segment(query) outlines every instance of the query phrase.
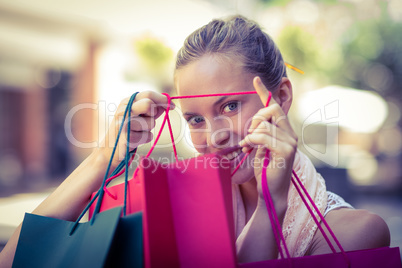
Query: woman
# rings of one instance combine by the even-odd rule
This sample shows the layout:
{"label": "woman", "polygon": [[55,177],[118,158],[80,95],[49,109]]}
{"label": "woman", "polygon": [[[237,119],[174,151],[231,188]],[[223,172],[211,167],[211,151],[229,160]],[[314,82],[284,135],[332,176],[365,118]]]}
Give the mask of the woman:
{"label": "woman", "polygon": [[[236,166],[246,151],[253,149],[247,160],[232,178],[237,239],[236,244],[239,262],[247,262],[277,258],[278,253],[262,193],[261,185],[262,159],[267,149],[270,149],[270,165],[267,171],[267,178],[277,214],[281,223],[290,252],[293,257],[307,255],[330,253],[329,247],[307,213],[290,182],[292,169],[296,170],[346,251],[353,250],[389,246],[390,240],[388,227],[380,217],[363,210],[354,210],[341,198],[326,191],[324,182],[307,157],[297,150],[297,138],[286,116],[290,108],[292,100],[292,85],[287,77],[284,62],[278,49],[268,35],[262,32],[257,24],[238,15],[225,20],[215,20],[191,34],[178,53],[175,74],[175,86],[179,95],[190,95],[228,92],[257,91],[258,95],[244,95],[180,100],[181,109],[190,127],[192,140],[199,153],[222,153]],[[87,203],[91,194],[99,188],[112,148],[106,147],[109,143],[107,134],[103,145],[96,149],[33,213],[66,220],[75,220]],[[132,147],[151,141],[155,119],[160,116],[167,101],[165,96],[154,92],[140,92],[132,107],[133,114],[131,140]],[[11,265],[20,230],[19,226],[1,254],[1,262],[7,266]],[[125,99],[119,106],[109,131],[114,134],[129,99]],[[113,167],[117,166],[124,153],[125,143],[121,140],[119,153],[113,161]],[[273,94],[269,106],[265,108],[268,97],[268,90]]]}

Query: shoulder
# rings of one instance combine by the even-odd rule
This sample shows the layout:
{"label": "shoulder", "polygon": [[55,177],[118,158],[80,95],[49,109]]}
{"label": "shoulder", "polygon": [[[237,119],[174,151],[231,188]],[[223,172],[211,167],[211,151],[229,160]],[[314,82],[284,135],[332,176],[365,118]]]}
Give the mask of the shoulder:
{"label": "shoulder", "polygon": [[[358,210],[346,208],[341,208],[329,212],[325,217],[326,220],[345,251],[359,250],[363,249],[385,247],[390,245],[390,235],[388,227],[385,221],[379,216],[366,210]],[[317,255],[319,254],[332,253],[325,239],[318,228],[313,238],[313,241],[306,255]],[[335,243],[333,243],[335,248],[338,249]],[[325,231],[325,226],[321,224],[324,229]]]}

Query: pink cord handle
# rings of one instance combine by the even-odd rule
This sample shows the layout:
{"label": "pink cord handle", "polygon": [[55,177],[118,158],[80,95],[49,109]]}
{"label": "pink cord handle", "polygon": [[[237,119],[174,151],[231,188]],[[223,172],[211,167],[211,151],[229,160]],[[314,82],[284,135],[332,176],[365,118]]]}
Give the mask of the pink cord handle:
{"label": "pink cord handle", "polygon": [[[208,97],[225,96],[244,95],[257,94],[257,92],[255,91],[248,91],[244,92],[224,93],[209,94],[193,95],[188,95],[176,96],[170,98],[172,99],[182,99],[193,98]],[[250,154],[252,151],[252,149],[246,153],[234,170],[231,175],[232,176],[235,174],[246,159]],[[269,92],[269,96],[266,105],[267,106],[271,98],[271,92]]]}
{"label": "pink cord handle", "polygon": [[[162,122],[161,127],[156,137],[154,142],[149,151],[145,157],[148,158],[151,154],[155,147],[161,135],[166,122],[168,123],[169,133],[171,138],[174,154],[176,161],[178,161],[178,157],[177,152],[175,145],[174,137],[169,117],[169,114],[171,102],[172,99],[181,99],[192,98],[209,97],[224,96],[241,95],[245,95],[258,94],[254,91],[245,91],[247,92],[224,93],[209,94],[193,95],[188,95],[176,96],[172,97],[167,93],[161,93],[166,96],[168,100],[166,109],[165,110],[165,116]],[[243,158],[235,169],[232,175],[234,175],[251,151],[250,150]],[[133,177],[137,177],[136,176],[138,172],[138,168],[134,173]]]}
{"label": "pink cord handle", "polygon": [[243,92],[225,93],[208,94],[194,95],[188,95],[176,96],[170,98],[172,99],[178,99],[195,98],[208,97],[225,96],[245,95],[252,94],[257,94],[257,92],[253,91],[246,91],[248,92]]}
{"label": "pink cord handle", "polygon": [[[161,93],[167,97],[167,106],[165,110],[165,115],[163,120],[159,131],[155,139],[155,140],[150,149],[144,158],[148,158],[151,154],[155,148],[157,143],[158,142],[163,130],[166,123],[167,122],[168,123],[169,133],[171,138],[172,144],[173,149],[175,157],[175,160],[178,161],[178,157],[177,152],[175,145],[174,137],[170,121],[169,114],[172,99],[168,93]],[[139,169],[137,168],[133,175],[134,179],[137,175]]]}
{"label": "pink cord handle", "polygon": [[316,223],[320,231],[323,235],[327,243],[330,247],[334,254],[336,251],[333,246],[322,227],[319,223],[316,217],[311,209],[309,205],[303,196],[297,184],[299,184],[300,188],[301,188],[316,212],[319,216],[321,220],[339,248],[342,254],[348,265],[349,268],[350,266],[350,261],[343,248],[330,227],[322,214],[312,199],[307,190],[302,183],[296,172],[292,170],[294,177],[292,177],[292,183],[293,183],[301,198],[306,207]]}
{"label": "pink cord handle", "polygon": [[[292,266],[290,259],[291,258],[284,238],[281,226],[274,205],[272,198],[269,192],[266,173],[269,162],[269,157],[270,151],[267,149],[262,168],[262,187],[264,199],[266,203],[268,213],[271,223],[275,239],[281,259],[286,257],[282,249],[281,244],[282,243],[287,258]],[[339,248],[344,256],[348,264],[351,264],[346,254],[335,235],[319,210],[305,188],[294,170],[292,170],[294,177],[292,177],[292,182],[299,194],[302,200],[324,237],[333,252],[336,253],[336,251],[328,237],[319,222],[310,206],[301,191],[303,191],[306,196],[317,213]],[[153,144],[145,157],[149,157],[154,149],[161,135],[166,122],[168,123],[169,132],[176,161],[178,161],[178,158],[173,133],[169,117],[169,112],[172,99],[180,99],[205,97],[228,96],[239,95],[258,94],[254,91],[248,91],[246,92],[224,93],[211,94],[191,95],[169,97],[168,93],[163,93],[168,99],[165,115],[158,133]],[[232,177],[235,174],[245,160],[250,154],[252,150],[249,150],[245,155],[232,173]],[[272,96],[270,91],[268,97],[265,107],[268,106]],[[108,182],[124,172],[124,170],[107,180]],[[134,173],[133,177],[136,176],[138,169]],[[113,196],[110,192],[106,192],[111,196]]]}
{"label": "pink cord handle", "polygon": [[[291,256],[290,255],[285,241],[280,223],[275,210],[272,198],[269,191],[266,174],[267,168],[269,164],[269,151],[267,148],[266,154],[264,158],[262,170],[262,187],[264,199],[267,207],[268,215],[269,215],[275,239],[278,249],[281,258],[285,258],[281,248],[281,239],[283,242],[283,246],[288,259],[290,260]],[[331,235],[334,240],[341,251],[349,267],[350,265],[350,261],[340,243],[326,221],[324,217],[321,213],[309,194],[307,190],[302,183],[298,176],[296,172],[292,168],[292,173],[294,177],[292,177],[292,181],[302,200],[313,219],[333,252],[336,253],[336,251],[328,237],[319,222],[315,215],[310,206],[304,197],[300,189],[301,188],[315,210]],[[268,106],[271,98],[271,94],[270,93],[267,102],[265,106],[266,108]],[[293,263],[289,262],[291,267]],[[294,176],[296,179],[295,181]]]}
{"label": "pink cord handle", "polygon": [[[282,230],[281,225],[278,218],[271,195],[270,196],[269,189],[267,179],[267,168],[269,164],[269,156],[270,152],[267,148],[263,162],[261,182],[263,193],[264,198],[267,208],[268,215],[269,215],[272,228],[279,253],[282,259],[285,258],[281,245],[281,240],[287,258],[290,261],[290,255],[284,238]],[[272,95],[270,91],[268,97],[265,107],[268,107],[270,101],[272,97]],[[290,267],[293,264],[290,262]]]}

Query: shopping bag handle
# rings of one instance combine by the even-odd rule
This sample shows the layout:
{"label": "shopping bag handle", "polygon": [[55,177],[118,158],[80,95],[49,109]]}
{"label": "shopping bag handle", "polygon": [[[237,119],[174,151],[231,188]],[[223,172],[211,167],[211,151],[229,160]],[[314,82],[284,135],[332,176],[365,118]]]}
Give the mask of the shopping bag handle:
{"label": "shopping bag handle", "polygon": [[[286,257],[281,247],[281,241],[283,241],[283,247],[287,257],[290,261],[290,255],[285,241],[280,223],[275,211],[272,199],[269,193],[266,175],[266,170],[269,163],[269,150],[267,150],[263,163],[262,180],[262,187],[267,208],[273,230],[275,240],[278,247],[279,254],[282,258]],[[322,215],[311,198],[307,191],[302,184],[295,171],[292,169],[292,181],[299,193],[303,202],[306,206],[331,249],[335,254],[336,251],[310,207],[302,194],[297,184],[298,181],[301,186],[300,186],[303,190],[314,208],[317,212],[326,227],[349,263],[345,253],[342,247]],[[168,97],[168,101],[170,104],[171,99],[181,99],[207,97],[226,96],[253,94],[258,93],[254,91],[250,91],[248,92],[222,93],[213,94],[191,95],[170,97],[167,93],[164,94]],[[160,131],[159,132],[156,141],[149,152],[146,157],[149,156],[154,148],[163,128],[165,122],[169,119],[168,114],[169,110],[166,110],[165,118]],[[231,174],[233,176],[252,151],[254,149],[250,149],[245,155]],[[268,90],[268,97],[264,107],[268,107],[273,94]],[[172,141],[173,146],[174,142],[171,126],[170,128],[170,122],[168,121],[169,127],[169,131]],[[175,156],[177,160],[177,154],[174,149]],[[294,180],[294,175],[298,179]]]}
{"label": "shopping bag handle", "polygon": [[[176,148],[175,143],[173,132],[170,121],[169,114],[172,99],[184,99],[193,98],[210,97],[223,96],[242,95],[257,94],[257,91],[245,91],[247,92],[224,93],[209,94],[191,95],[187,95],[175,96],[171,97],[168,93],[161,93],[167,97],[167,106],[165,110],[165,115],[160,128],[154,142],[145,157],[148,158],[152,153],[155,148],[158,141],[167,122],[170,137],[171,139],[175,160],[178,161],[178,156]],[[242,164],[246,157],[244,157],[241,162],[237,166],[232,174],[233,175]],[[133,175],[133,178],[137,177],[138,170],[138,166]],[[249,153],[245,155],[248,156]]]}
{"label": "shopping bag handle", "polygon": [[130,98],[125,110],[121,125],[120,124],[119,130],[113,149],[103,181],[101,186],[98,191],[99,195],[93,214],[91,221],[93,223],[95,216],[99,213],[104,193],[104,187],[106,184],[112,161],[114,157],[115,153],[120,137],[126,118],[128,118],[127,123],[127,137],[126,156],[124,160],[125,166],[125,196],[123,213],[125,214],[126,209],[127,181],[128,165],[130,152],[129,149],[131,122],[130,117],[131,119],[131,114],[132,110],[131,108],[134,101],[136,97],[139,92],[135,92]]}
{"label": "shopping bag handle", "polygon": [[161,93],[167,97],[167,105],[165,111],[165,115],[161,125],[161,127],[159,131],[155,140],[150,149],[146,155],[145,158],[148,158],[152,153],[156,146],[157,142],[158,142],[163,130],[166,123],[167,122],[168,124],[169,132],[171,140],[175,158],[176,161],[178,161],[178,157],[174,139],[173,133],[170,121],[169,114],[171,103],[172,97],[167,93]]}
{"label": "shopping bag handle", "polygon": [[[261,181],[264,199],[266,204],[268,215],[269,215],[272,228],[279,253],[282,259],[286,256],[289,261],[290,267],[294,266],[290,260],[291,257],[287,247],[286,242],[284,238],[282,230],[281,225],[277,216],[273,201],[269,191],[267,179],[267,168],[269,164],[269,157],[270,151],[267,149],[263,160],[262,175]],[[298,193],[306,207],[326,241],[334,254],[336,251],[328,237],[320,224],[313,211],[309,205],[302,192],[303,191],[306,196],[317,213],[339,248],[347,263],[350,267],[350,261],[340,243],[326,221],[324,217],[312,199],[307,190],[302,183],[298,176],[296,172],[292,168],[292,175],[291,180]],[[270,101],[272,97],[271,91],[267,91],[269,92],[267,100],[265,107],[268,107]],[[283,251],[281,245],[281,240],[283,247]],[[240,161],[243,162],[244,158]],[[251,151],[247,152],[250,153]],[[248,155],[244,156],[247,157]],[[300,187],[302,190],[301,192]]]}
{"label": "shopping bag handle", "polygon": [[[292,176],[291,180],[299,195],[323,236],[327,243],[330,247],[333,253],[337,253],[331,242],[325,232],[307,201],[303,195],[304,194],[307,198],[317,214],[320,218],[323,223],[340,250],[349,268],[350,266],[350,261],[343,248],[330,227],[322,214],[312,199],[307,190],[302,183],[296,172],[292,169]],[[281,246],[281,240],[286,253],[286,257],[290,260],[290,254],[289,254],[279,221],[273,203],[271,195],[270,196],[267,180],[266,173],[269,162],[269,150],[267,150],[264,158],[262,170],[262,187],[264,199],[267,206],[267,210],[271,220],[271,223],[275,238],[278,249],[282,259],[284,256]],[[292,265],[291,261],[289,265]]]}
{"label": "shopping bag handle", "polygon": [[127,200],[128,169],[130,155],[136,152],[137,148],[132,151],[129,150],[130,133],[131,123],[131,108],[137,95],[140,92],[135,92],[130,98],[125,110],[122,121],[120,125],[118,133],[113,149],[101,186],[97,192],[90,201],[81,213],[73,225],[70,231],[71,236],[77,227],[79,222],[95,201],[98,198],[93,214],[91,221],[91,225],[94,223],[96,215],[99,213],[101,204],[104,195],[104,191],[111,165],[113,159],[116,151],[117,146],[126,118],[128,118],[127,135],[127,142],[125,159],[119,164],[117,168],[113,171],[112,176],[114,176],[119,173],[125,165],[125,194],[123,211],[124,215],[126,214]]}
{"label": "shopping bag handle", "polygon": [[[331,242],[319,222],[310,206],[307,201],[303,195],[303,192],[313,207],[315,211],[320,218],[323,223],[340,250],[349,268],[350,266],[350,261],[343,248],[330,227],[322,214],[312,199],[307,190],[302,183],[296,172],[292,169],[292,182],[299,194],[302,200],[319,229],[333,253],[337,253]],[[274,234],[276,242],[281,258],[285,257],[281,247],[281,240],[286,254],[286,258],[290,260],[290,254],[289,254],[279,221],[273,203],[269,190],[267,181],[266,172],[267,167],[269,163],[269,151],[268,149],[264,158],[262,172],[262,187],[264,199],[266,203],[267,209],[269,215],[271,220],[271,224]],[[290,262],[290,267],[292,267],[292,263]]]}

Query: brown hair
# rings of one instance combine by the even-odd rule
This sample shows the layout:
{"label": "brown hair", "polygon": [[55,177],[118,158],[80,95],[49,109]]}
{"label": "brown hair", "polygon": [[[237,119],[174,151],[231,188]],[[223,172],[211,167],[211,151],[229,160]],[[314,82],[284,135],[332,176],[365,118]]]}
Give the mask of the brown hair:
{"label": "brown hair", "polygon": [[255,22],[239,15],[235,15],[226,19],[216,19],[195,31],[187,37],[182,48],[178,51],[176,63],[176,71],[207,54],[217,54],[228,58],[239,57],[244,69],[251,73],[261,77],[263,83],[268,89],[273,90],[277,88],[281,81],[282,77],[286,77],[286,68],[281,53],[269,35],[263,32],[259,25]]}

